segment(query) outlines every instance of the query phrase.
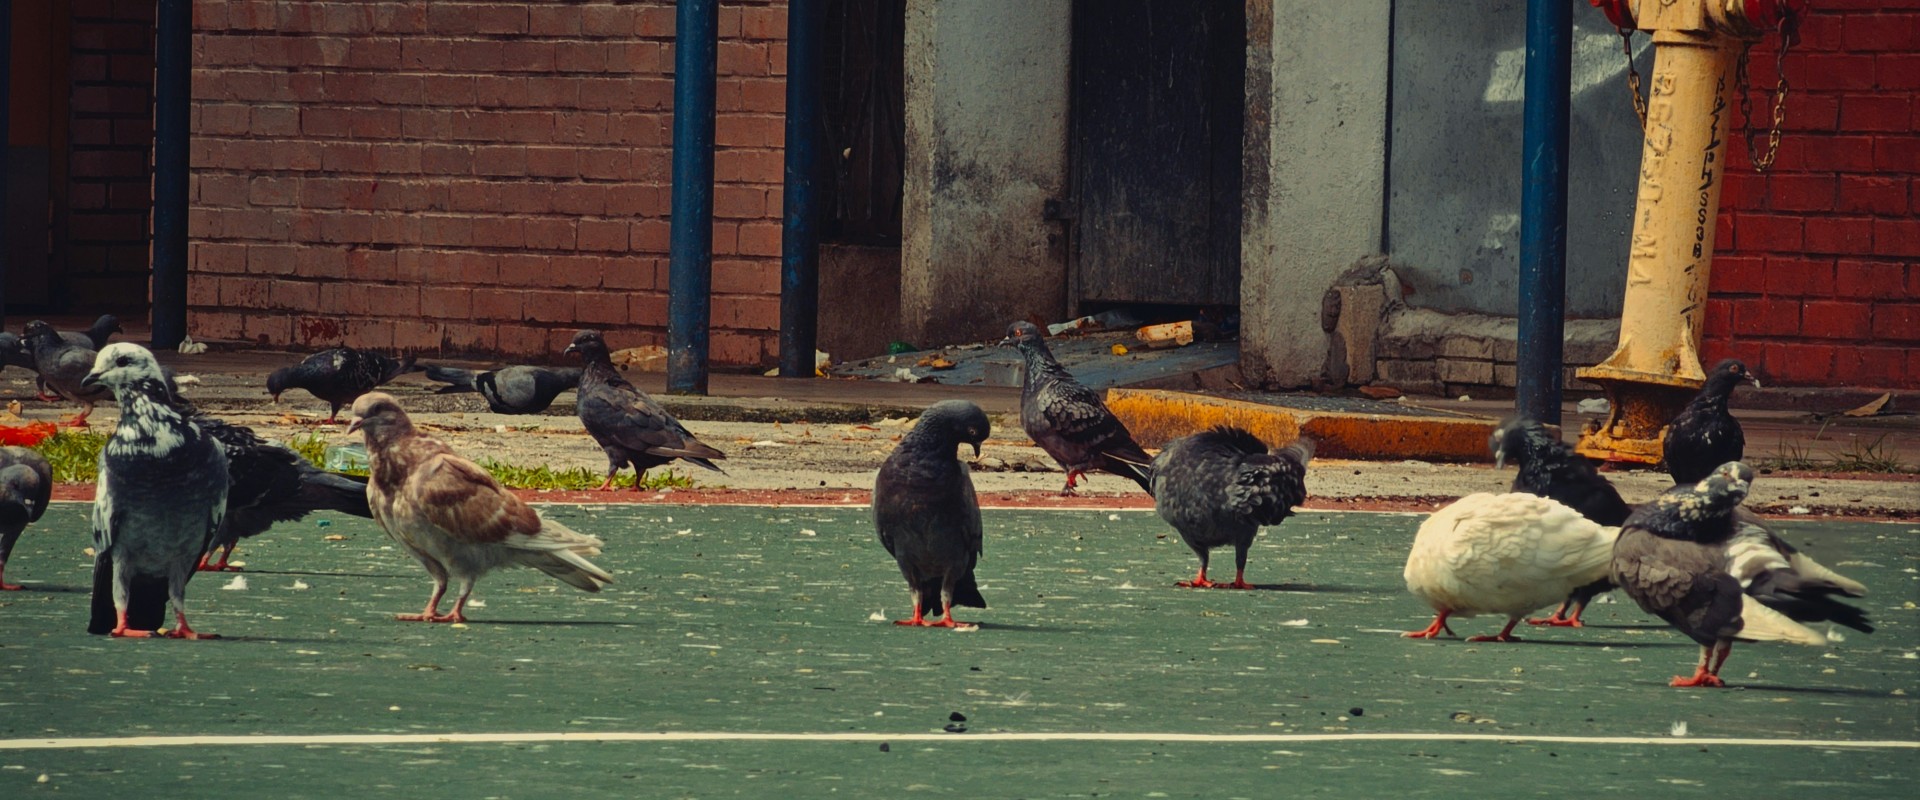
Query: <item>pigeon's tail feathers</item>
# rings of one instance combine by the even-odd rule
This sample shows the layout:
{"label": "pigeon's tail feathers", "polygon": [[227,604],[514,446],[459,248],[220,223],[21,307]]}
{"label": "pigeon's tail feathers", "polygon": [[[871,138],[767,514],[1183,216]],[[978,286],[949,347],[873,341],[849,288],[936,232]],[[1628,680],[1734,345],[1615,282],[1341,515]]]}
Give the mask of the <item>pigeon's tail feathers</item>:
{"label": "pigeon's tail feathers", "polygon": [[416,364],[416,355],[407,355],[400,359],[394,371],[387,375],[382,383],[412,372],[424,371],[427,367]]}
{"label": "pigeon's tail feathers", "polygon": [[1153,471],[1150,463],[1140,463],[1115,456],[1113,460],[1116,466],[1116,474],[1136,482],[1149,496],[1153,496],[1154,492],[1152,481]]}
{"label": "pigeon's tail feathers", "polygon": [[724,470],[713,463],[713,459],[725,459],[726,453],[688,436],[679,447],[651,447],[648,452],[655,455],[680,459],[709,470],[725,474]]}
{"label": "pigeon's tail feathers", "polygon": [[438,389],[438,393],[476,392],[475,373],[469,370],[440,365],[425,365],[423,369],[427,379],[448,385]]}
{"label": "pigeon's tail feathers", "polygon": [[365,479],[317,469],[313,469],[302,474],[301,498],[311,510],[329,510],[365,518],[372,517],[367,495],[367,485]]}
{"label": "pigeon's tail feathers", "polygon": [[1304,462],[1296,459],[1290,448],[1274,455],[1262,454],[1251,455],[1242,460],[1233,481],[1227,488],[1228,503],[1251,521],[1260,525],[1276,525],[1291,516],[1293,507],[1305,501]]}
{"label": "pigeon's tail feathers", "polygon": [[1279,450],[1277,454],[1290,459],[1302,467],[1306,466],[1312,460],[1318,445],[1312,438],[1302,437],[1287,446]]}
{"label": "pigeon's tail feathers", "polygon": [[1240,453],[1249,455],[1269,452],[1269,446],[1252,432],[1236,426],[1223,424],[1211,428],[1208,432],[1214,440]]}
{"label": "pigeon's tail feathers", "polygon": [[1780,642],[1813,646],[1825,646],[1830,643],[1826,636],[1767,606],[1749,595],[1742,595],[1742,606],[1741,615],[1744,622],[1737,638],[1750,641],[1771,642]]}
{"label": "pigeon's tail feathers", "polygon": [[1864,597],[1867,593],[1867,587],[1859,582],[1846,577],[1819,563],[1803,552],[1796,551],[1788,554],[1788,560],[1794,571],[1800,578],[1802,584],[1814,589],[1828,589],[1854,597]]}
{"label": "pigeon's tail feathers", "polygon": [[515,549],[515,562],[541,571],[569,585],[587,592],[598,592],[602,586],[612,583],[612,576],[586,558],[600,554],[603,541],[595,537],[579,533],[551,519],[542,518],[541,531],[535,536],[509,538],[506,545]]}
{"label": "pigeon's tail feathers", "polygon": [[[988,608],[987,603],[980,593],[972,568],[956,581],[951,604],[957,607]],[[923,605],[923,610],[930,611],[938,609],[941,601],[941,593],[942,582],[940,576],[936,575],[922,580],[918,588]]]}

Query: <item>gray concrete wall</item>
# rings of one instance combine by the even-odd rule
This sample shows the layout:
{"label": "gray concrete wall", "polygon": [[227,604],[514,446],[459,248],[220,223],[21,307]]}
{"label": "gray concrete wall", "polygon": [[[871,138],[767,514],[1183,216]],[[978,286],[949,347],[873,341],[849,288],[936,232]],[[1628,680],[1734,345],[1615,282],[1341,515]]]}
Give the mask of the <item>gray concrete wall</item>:
{"label": "gray concrete wall", "polygon": [[1071,0],[968,2],[908,0],[906,27],[906,157],[903,211],[904,239],[900,293],[901,331],[908,340],[924,345],[998,337],[1008,322],[1031,315],[1060,320],[1066,312],[1066,264],[1064,240],[1059,224],[1043,219],[1044,201],[1064,196],[1066,184]]}
{"label": "gray concrete wall", "polygon": [[[1522,0],[1398,0],[1395,4],[1391,166],[1388,241],[1395,268],[1408,289],[1407,304],[1449,312],[1470,311],[1511,317],[1516,314],[1526,3]],[[1638,125],[1625,87],[1626,65],[1618,36],[1600,13],[1576,2],[1572,73],[1573,105],[1570,127],[1567,310],[1571,317],[1614,317],[1620,312],[1640,143]],[[1649,74],[1652,55],[1645,35],[1635,38],[1640,73]]]}
{"label": "gray concrete wall", "polygon": [[1323,292],[1357,259],[1380,249],[1384,196],[1390,0],[1248,0],[1248,66],[1241,303],[1242,367],[1250,381],[1267,386],[1293,387],[1311,384],[1322,375],[1327,358],[1328,337],[1319,320]]}

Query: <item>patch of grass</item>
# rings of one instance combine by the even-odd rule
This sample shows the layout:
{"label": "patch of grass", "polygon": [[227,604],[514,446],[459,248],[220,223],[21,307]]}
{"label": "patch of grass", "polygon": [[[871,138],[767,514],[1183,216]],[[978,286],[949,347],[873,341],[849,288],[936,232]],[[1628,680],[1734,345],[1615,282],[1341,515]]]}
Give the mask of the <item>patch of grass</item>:
{"label": "patch of grass", "polygon": [[1887,444],[1887,435],[1883,434],[1868,443],[1861,437],[1852,437],[1847,447],[1835,455],[1829,467],[1832,471],[1845,472],[1894,473],[1912,472],[1913,468],[1900,461],[1898,449]]}
{"label": "patch of grass", "polygon": [[[475,462],[502,484],[510,488],[559,490],[584,490],[598,488],[604,480],[604,475],[587,468],[555,469],[546,465],[528,466],[504,463],[490,458],[481,458]],[[691,477],[670,469],[653,472],[642,482],[640,488],[650,490],[673,488],[692,488],[695,484]],[[624,472],[614,479],[615,488],[630,488],[634,486],[635,476]]]}
{"label": "patch of grass", "polygon": [[96,479],[99,455],[109,437],[104,434],[87,431],[62,430],[31,448],[39,452],[50,463],[55,483],[91,483]]}
{"label": "patch of grass", "polygon": [[1782,471],[1812,471],[1820,469],[1822,465],[1808,450],[1797,443],[1782,441],[1773,454],[1761,458],[1756,466],[1763,470]]}

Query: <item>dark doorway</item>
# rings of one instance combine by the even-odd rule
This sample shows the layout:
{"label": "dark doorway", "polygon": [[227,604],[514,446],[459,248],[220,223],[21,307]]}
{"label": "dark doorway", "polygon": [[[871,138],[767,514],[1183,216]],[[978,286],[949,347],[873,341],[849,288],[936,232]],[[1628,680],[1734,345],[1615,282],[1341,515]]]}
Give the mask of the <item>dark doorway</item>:
{"label": "dark doorway", "polygon": [[1238,304],[1240,271],[1241,170],[1245,66],[1245,9],[1242,0],[1076,0],[1073,19],[1072,176],[1072,300],[1080,312],[1124,304],[1199,306]]}

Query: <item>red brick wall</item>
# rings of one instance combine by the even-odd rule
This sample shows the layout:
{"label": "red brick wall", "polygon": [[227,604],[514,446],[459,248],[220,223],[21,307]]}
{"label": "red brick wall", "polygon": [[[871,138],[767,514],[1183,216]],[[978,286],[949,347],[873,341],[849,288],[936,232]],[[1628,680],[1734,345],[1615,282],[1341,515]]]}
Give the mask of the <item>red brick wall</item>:
{"label": "red brick wall", "polygon": [[[1770,384],[1920,388],[1920,132],[1920,0],[1818,0],[1784,66],[1792,86],[1786,108],[1786,130],[1776,163],[1764,176],[1755,173],[1739,133],[1736,111],[1705,333],[1704,359],[1738,356],[1751,363]],[[1754,47],[1753,85],[1762,90],[1773,86],[1775,37]],[[1758,125],[1766,125],[1770,106],[1763,90],[1752,95]]]}
{"label": "red brick wall", "polygon": [[[615,347],[665,341],[674,13],[672,2],[607,3],[395,2],[202,2],[195,3],[193,254],[189,302],[194,336],[311,348],[338,343],[432,353],[557,354],[580,326],[606,329]],[[731,0],[721,6],[715,201],[712,357],[717,364],[758,365],[772,361],[777,332],[785,50],[785,3]]]}
{"label": "red brick wall", "polygon": [[149,161],[152,143],[153,27],[155,4],[149,0],[72,0],[70,127],[71,143],[68,158],[67,268],[59,277],[57,304],[71,302],[85,308],[144,308],[148,295],[148,257]]}

